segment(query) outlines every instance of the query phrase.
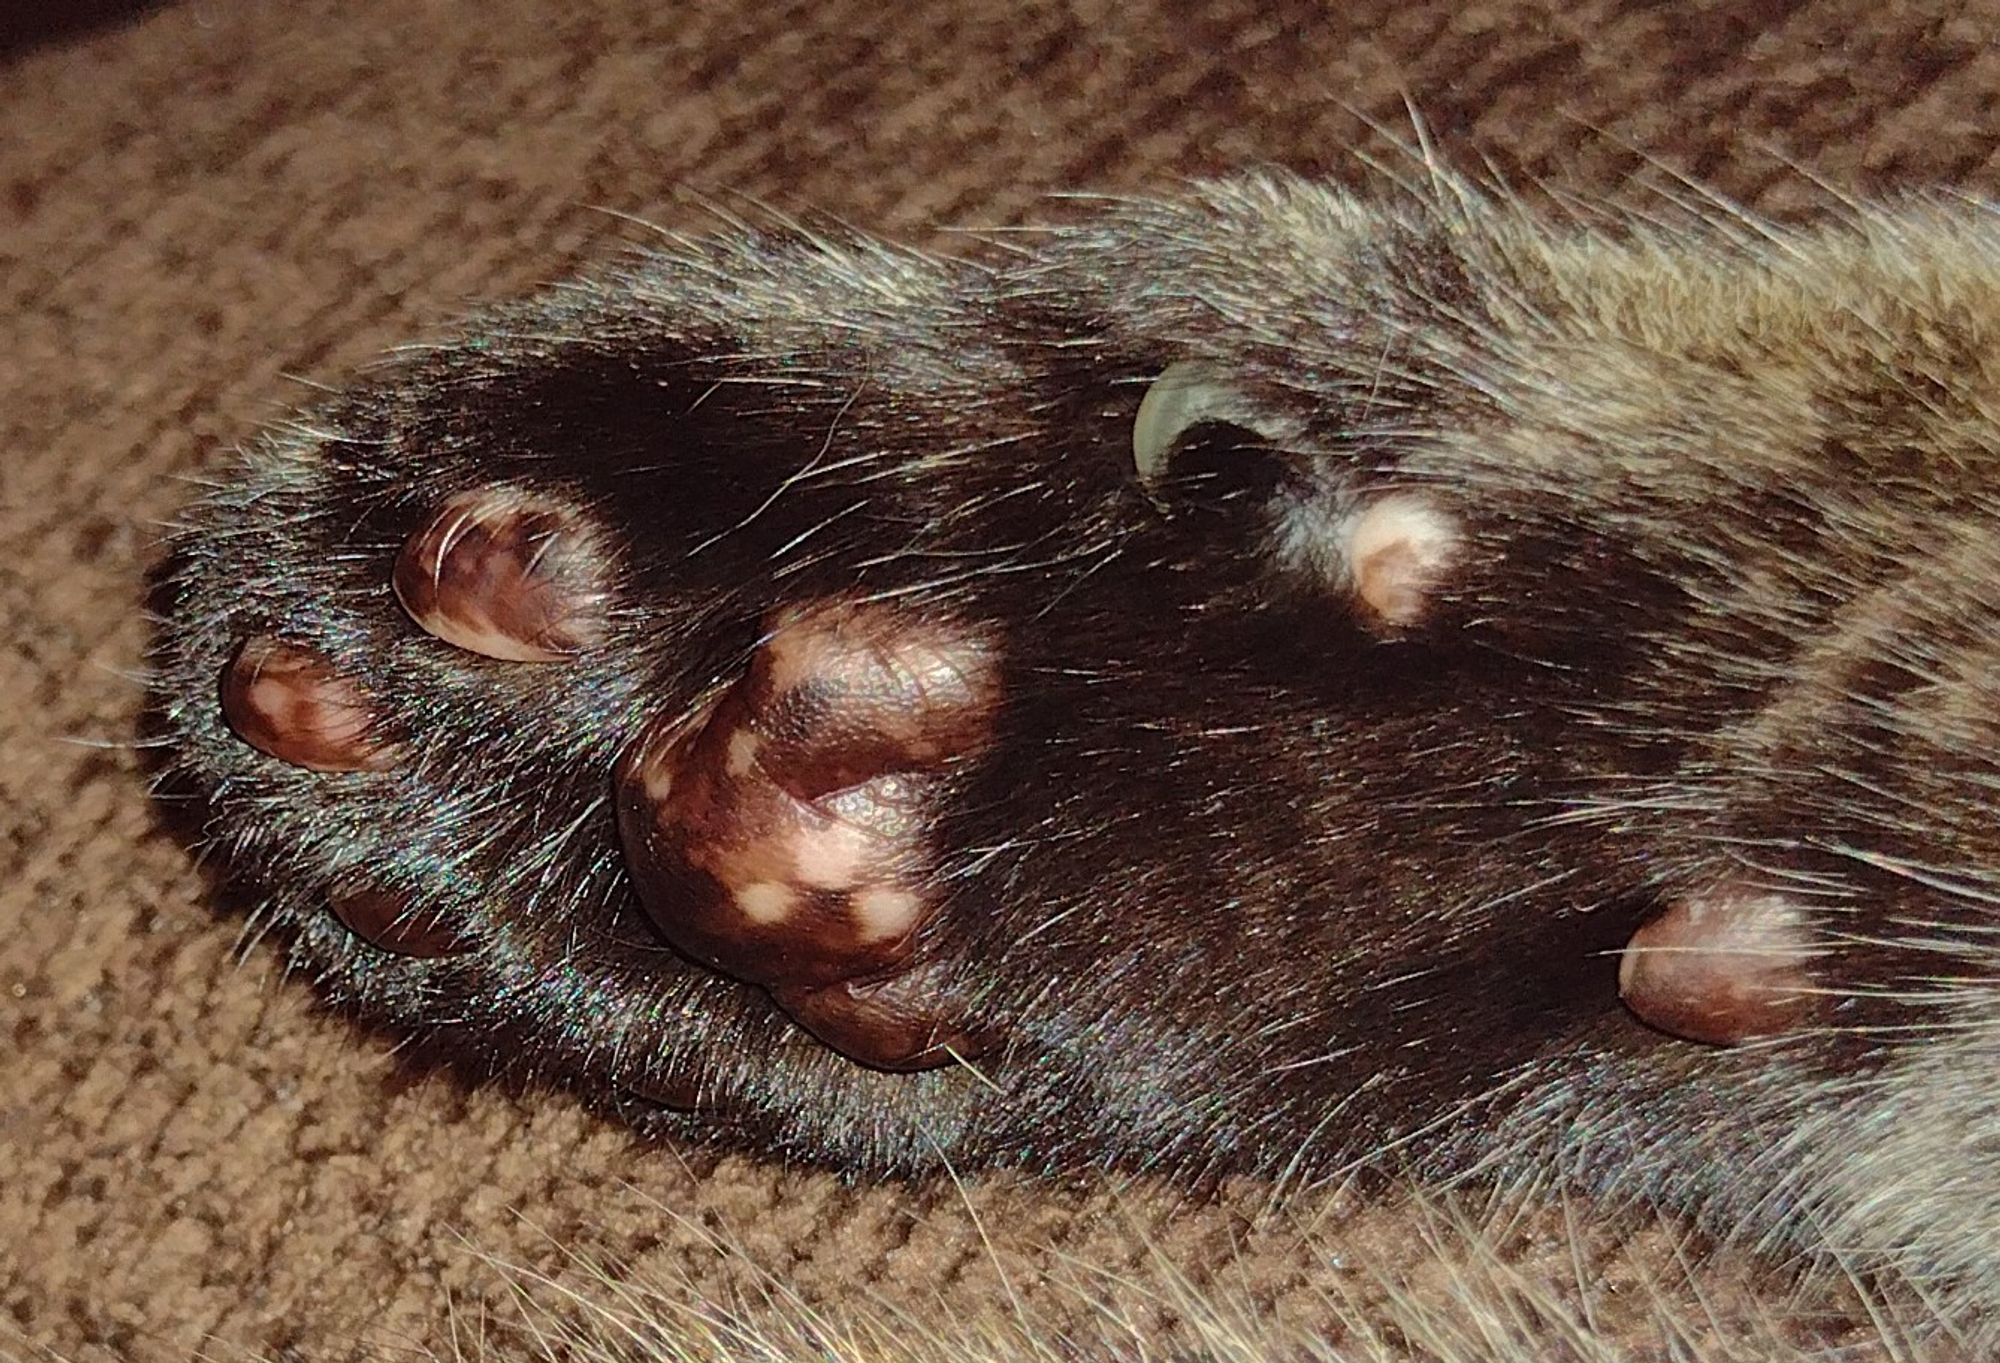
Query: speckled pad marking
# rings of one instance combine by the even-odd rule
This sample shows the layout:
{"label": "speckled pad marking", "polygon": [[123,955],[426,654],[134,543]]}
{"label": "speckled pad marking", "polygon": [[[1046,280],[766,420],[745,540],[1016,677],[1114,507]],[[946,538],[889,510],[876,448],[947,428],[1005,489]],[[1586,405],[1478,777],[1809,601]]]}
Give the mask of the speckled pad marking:
{"label": "speckled pad marking", "polygon": [[290,765],[326,772],[376,771],[388,768],[394,761],[393,745],[381,735],[375,710],[358,684],[339,674],[325,656],[310,648],[263,634],[245,640],[224,670],[220,690],[221,709],[230,728],[247,744]]}
{"label": "speckled pad marking", "polygon": [[1619,988],[1626,1005],[1642,1020],[1661,1031],[1695,1041],[1726,1045],[1790,1032],[1809,1020],[1817,998],[1806,967],[1815,953],[1800,908],[1779,897],[1722,890],[1679,900],[1635,931],[1620,959]]}
{"label": "speckled pad marking", "polygon": [[930,863],[927,822],[951,768],[985,747],[999,695],[995,651],[978,631],[885,605],[843,600],[777,611],[743,679],[687,715],[657,721],[627,754],[616,781],[620,826],[632,879],[649,913],[677,948],[735,977],[763,984],[834,1045],[872,1063],[930,1044],[933,1025],[913,998],[878,989],[818,998],[815,991],[887,979],[909,964],[918,931],[939,906]]}
{"label": "speckled pad marking", "polygon": [[546,497],[500,486],[467,492],[449,499],[406,541],[396,561],[392,577],[395,593],[412,620],[432,635],[469,652],[505,661],[554,662],[569,658],[601,637],[606,557],[594,527],[581,514]]}

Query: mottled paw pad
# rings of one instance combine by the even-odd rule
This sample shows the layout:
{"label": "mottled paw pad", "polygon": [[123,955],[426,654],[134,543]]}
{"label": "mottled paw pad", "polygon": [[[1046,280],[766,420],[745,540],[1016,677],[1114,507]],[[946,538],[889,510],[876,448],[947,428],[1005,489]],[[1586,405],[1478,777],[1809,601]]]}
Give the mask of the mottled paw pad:
{"label": "mottled paw pad", "polygon": [[358,684],[337,672],[327,657],[309,648],[261,634],[244,641],[224,671],[221,683],[221,709],[230,728],[248,745],[291,765],[327,772],[375,771],[385,769],[394,760],[393,744],[381,733],[376,711]]}
{"label": "mottled paw pad", "polygon": [[938,908],[928,825],[951,767],[985,747],[998,699],[997,662],[989,642],[971,630],[880,604],[838,601],[778,611],[742,679],[695,709],[657,721],[628,753],[617,777],[617,801],[626,859],[642,903],[666,936],[683,952],[732,976],[765,985],[813,1031],[856,1058],[893,1065],[931,1047],[938,1029],[908,986],[879,984],[909,965],[918,931]]}
{"label": "mottled paw pad", "polygon": [[594,526],[570,508],[536,494],[498,486],[469,492],[449,499],[405,543],[393,568],[393,589],[408,614],[425,631],[460,648],[497,660],[552,663],[572,656],[599,638],[607,557]]}
{"label": "mottled paw pad", "polygon": [[1375,499],[1349,518],[1343,527],[1343,555],[1356,604],[1367,619],[1389,630],[1403,630],[1423,622],[1434,591],[1459,555],[1462,537],[1451,516],[1427,499],[1409,494],[1389,494]]}
{"label": "mottled paw pad", "polygon": [[1818,998],[1807,969],[1815,954],[1802,910],[1778,896],[1720,891],[1679,900],[1634,932],[1620,959],[1619,986],[1625,1003],[1640,1019],[1660,1030],[1694,1041],[1731,1044],[1793,1031],[1808,1020]]}

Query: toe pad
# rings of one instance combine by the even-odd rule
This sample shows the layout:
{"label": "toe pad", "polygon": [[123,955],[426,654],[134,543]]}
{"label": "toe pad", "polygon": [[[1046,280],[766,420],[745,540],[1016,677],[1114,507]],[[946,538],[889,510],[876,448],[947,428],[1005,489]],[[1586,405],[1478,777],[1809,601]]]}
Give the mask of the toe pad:
{"label": "toe pad", "polygon": [[291,765],[326,772],[382,771],[393,763],[393,747],[382,735],[374,708],[358,684],[337,672],[328,658],[310,648],[261,634],[244,641],[224,671],[221,683],[221,710],[230,728],[248,745]]}
{"label": "toe pad", "polygon": [[505,661],[552,662],[571,657],[599,637],[605,555],[593,527],[578,513],[543,496],[492,486],[448,499],[405,543],[393,567],[393,589],[408,615],[428,633],[467,652]]}

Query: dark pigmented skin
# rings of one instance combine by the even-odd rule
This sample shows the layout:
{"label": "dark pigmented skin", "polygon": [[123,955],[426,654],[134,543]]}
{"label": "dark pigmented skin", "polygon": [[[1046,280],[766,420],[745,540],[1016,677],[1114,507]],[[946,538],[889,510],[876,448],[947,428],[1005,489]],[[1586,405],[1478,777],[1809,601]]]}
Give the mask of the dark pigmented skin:
{"label": "dark pigmented skin", "polygon": [[608,570],[589,526],[561,505],[504,488],[478,489],[447,501],[402,547],[391,577],[397,598],[414,621],[441,639],[484,656],[510,661],[553,662],[566,659],[597,638],[601,628],[595,616],[603,598],[598,583]]}
{"label": "dark pigmented skin", "polygon": [[[1171,204],[1123,204],[994,268],[917,257],[865,240],[739,233],[649,256],[481,318],[251,451],[239,479],[190,511],[158,657],[176,770],[308,972],[342,1005],[476,1064],[552,1075],[652,1131],[704,1135],[877,1173],[982,1163],[1337,1177],[1374,1157],[1427,1172],[1529,1172],[1662,1201],[1750,1237],[1842,1236],[1849,1251],[1980,1269],[1868,1199],[1855,1123],[1931,1107],[1983,1121],[1985,1099],[1924,1086],[1990,995],[1925,981],[1989,978],[1979,884],[2000,866],[1990,805],[1996,515],[1977,402],[1949,403],[1914,379],[2000,342],[2000,306],[1975,296],[1941,328],[1912,313],[1904,273],[1975,294],[1946,265],[1864,248],[1838,228],[1762,256],[1709,235],[1632,248],[1533,232],[1472,196],[1375,208],[1291,182],[1243,182]],[[1727,880],[1798,907],[1795,966],[1819,997],[1812,1027],[1739,1028],[1710,1047],[1644,1024],[1619,1000],[1620,953],[1687,893]],[[394,761],[330,777],[226,724],[215,682],[245,638],[280,637],[364,684]],[[861,884],[909,894],[908,918],[872,942],[852,935],[853,886],[743,904],[751,862],[798,892],[797,835],[852,796]],[[522,498],[566,527],[577,554],[549,579],[497,536],[490,573],[437,574],[444,521],[491,498]],[[1176,434],[1163,477],[1136,478],[1131,434],[1148,381],[1183,361],[1224,378],[1233,396]],[[588,621],[532,659],[463,648],[413,583],[451,579],[455,611]],[[414,955],[327,900],[360,883],[467,948]],[[1385,496],[1414,499],[1449,544],[1352,534]],[[1882,237],[1953,261],[1986,225],[1944,216]]]}
{"label": "dark pigmented skin", "polygon": [[950,1061],[932,1033],[968,1038],[941,995],[929,1007],[907,973],[917,932],[942,900],[928,831],[951,788],[951,776],[985,749],[1000,696],[992,647],[978,632],[878,603],[836,599],[774,614],[741,680],[690,714],[671,711],[629,750],[614,779],[621,838],[633,886],[655,925],[681,952],[739,979],[769,986],[780,1004],[847,1055],[887,1068],[916,1068]]}
{"label": "dark pigmented skin", "polygon": [[296,766],[326,773],[385,769],[394,758],[380,734],[381,723],[374,706],[358,684],[337,672],[334,664],[318,651],[266,635],[246,639],[220,674],[220,712],[235,735],[254,749]]}

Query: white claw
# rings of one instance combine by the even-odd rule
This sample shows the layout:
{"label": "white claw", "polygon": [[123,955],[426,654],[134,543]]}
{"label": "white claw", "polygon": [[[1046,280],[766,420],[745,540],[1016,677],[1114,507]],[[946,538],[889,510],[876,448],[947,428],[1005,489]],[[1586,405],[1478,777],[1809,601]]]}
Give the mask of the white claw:
{"label": "white claw", "polygon": [[1141,485],[1151,488],[1166,472],[1168,457],[1176,441],[1189,428],[1203,421],[1226,421],[1271,436],[1279,435],[1266,415],[1258,412],[1246,397],[1200,363],[1181,361],[1170,364],[1154,381],[1140,404],[1132,429],[1134,459]]}

